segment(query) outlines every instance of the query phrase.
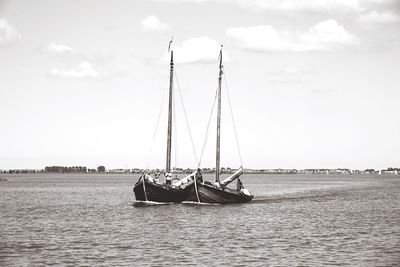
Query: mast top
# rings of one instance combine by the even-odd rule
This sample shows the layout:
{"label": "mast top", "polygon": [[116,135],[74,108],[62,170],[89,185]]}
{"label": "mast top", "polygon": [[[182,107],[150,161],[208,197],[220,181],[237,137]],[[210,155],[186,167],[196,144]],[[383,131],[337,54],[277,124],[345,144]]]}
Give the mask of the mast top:
{"label": "mast top", "polygon": [[222,63],[222,55],[223,45],[221,45],[220,53],[219,56],[219,60],[220,61],[219,64],[220,62],[219,67],[221,70],[223,66]]}
{"label": "mast top", "polygon": [[171,58],[170,62],[171,68],[173,65],[173,50],[171,46],[172,46],[173,38],[173,36],[171,36],[171,40],[170,40],[168,48],[168,52],[172,53],[171,54]]}
{"label": "mast top", "polygon": [[169,52],[173,49],[171,49],[171,45],[173,41],[173,36],[171,36],[171,40],[170,40],[168,48],[168,52]]}

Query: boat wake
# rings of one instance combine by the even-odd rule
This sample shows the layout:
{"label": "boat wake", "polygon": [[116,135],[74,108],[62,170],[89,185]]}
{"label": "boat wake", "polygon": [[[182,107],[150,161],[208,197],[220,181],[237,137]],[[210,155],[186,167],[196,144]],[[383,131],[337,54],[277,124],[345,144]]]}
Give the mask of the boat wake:
{"label": "boat wake", "polygon": [[132,203],[134,204],[131,204],[135,207],[139,207],[154,206],[164,205],[168,205],[177,204],[173,202],[160,202],[148,201],[144,201],[138,200]]}
{"label": "boat wake", "polygon": [[298,195],[274,196],[263,196],[255,197],[252,202],[248,204],[273,203],[289,202],[296,201],[312,201],[321,202],[328,201],[332,200],[336,198],[337,194],[333,193],[327,193],[323,194],[319,193],[319,194]]}
{"label": "boat wake", "polygon": [[[338,193],[333,192],[325,193],[321,193],[309,194],[305,194],[275,195],[271,195],[257,196],[250,202],[245,204],[260,204],[277,203],[299,201],[310,201],[323,202],[333,200],[337,197]],[[132,205],[135,207],[161,206],[167,205],[182,204],[188,206],[220,206],[223,204],[215,203],[206,203],[191,201],[184,201],[179,203],[171,202],[161,202],[147,201],[143,201],[137,200],[139,201],[134,201]]]}
{"label": "boat wake", "polygon": [[188,201],[184,201],[180,203],[182,203],[182,204],[191,206],[191,205],[195,206],[199,205],[204,206],[218,206],[222,204],[216,203],[204,203],[200,202]]}

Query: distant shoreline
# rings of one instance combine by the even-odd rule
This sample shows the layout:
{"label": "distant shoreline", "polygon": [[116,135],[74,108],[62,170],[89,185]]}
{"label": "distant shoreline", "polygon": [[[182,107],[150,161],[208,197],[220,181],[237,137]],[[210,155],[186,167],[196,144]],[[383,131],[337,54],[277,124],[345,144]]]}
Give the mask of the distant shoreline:
{"label": "distant shoreline", "polygon": [[[243,172],[246,174],[269,175],[307,175],[330,176],[360,176],[383,175],[391,175],[393,176],[400,175],[400,171],[396,168],[391,169],[387,170],[347,170],[343,171],[343,169],[308,169],[304,170],[284,169],[253,170],[248,169]],[[52,172],[41,170],[0,170],[0,177],[15,175],[38,175],[42,174],[55,175],[83,175],[81,174],[94,175],[141,175],[145,170],[135,170],[117,171],[109,170],[102,172],[82,172],[77,171],[63,172]],[[182,170],[172,171],[173,174],[184,175],[193,173],[196,170],[188,169],[186,170]],[[216,170],[208,169],[202,169],[203,174],[214,174]],[[223,168],[221,174],[230,174],[234,173],[235,169],[225,170]],[[147,170],[148,173],[164,172],[164,170],[155,169],[157,170]]]}

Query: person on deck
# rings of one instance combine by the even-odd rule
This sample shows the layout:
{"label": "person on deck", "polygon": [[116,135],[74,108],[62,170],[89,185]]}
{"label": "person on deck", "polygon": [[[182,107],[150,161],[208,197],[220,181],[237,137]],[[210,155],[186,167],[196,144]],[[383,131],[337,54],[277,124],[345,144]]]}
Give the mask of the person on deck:
{"label": "person on deck", "polygon": [[198,183],[202,183],[203,181],[201,170],[202,169],[198,168],[195,175],[196,180]]}
{"label": "person on deck", "polygon": [[159,183],[160,182],[159,177],[160,179],[160,171],[157,169],[155,173],[155,180],[154,178],[155,182]]}
{"label": "person on deck", "polygon": [[166,184],[167,186],[171,186],[172,174],[170,173],[165,173],[166,180]]}
{"label": "person on deck", "polygon": [[238,177],[237,187],[237,191],[241,191],[239,190],[244,189],[243,185],[240,179]]}

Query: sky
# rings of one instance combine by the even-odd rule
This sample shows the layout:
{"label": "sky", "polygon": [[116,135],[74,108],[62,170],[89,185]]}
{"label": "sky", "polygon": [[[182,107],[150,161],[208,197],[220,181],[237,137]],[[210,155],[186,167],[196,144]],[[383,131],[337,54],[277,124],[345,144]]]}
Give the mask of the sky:
{"label": "sky", "polygon": [[[14,1],[0,0],[0,169],[25,168],[43,168],[50,165],[120,168],[164,168],[166,151],[167,94],[169,78],[168,45],[172,35],[175,60],[174,103],[173,166],[195,168],[202,153],[201,167],[215,167],[215,110],[211,117],[210,128],[206,131],[217,86],[219,48],[223,45],[225,80],[222,88],[221,165],[226,167],[265,168],[349,168],[354,169],[400,167],[400,0],[231,0],[194,0],[74,1],[60,0]],[[196,154],[192,148],[184,111],[185,109]],[[238,152],[232,118],[235,123],[241,158]],[[230,116],[229,98],[233,112]]]}

